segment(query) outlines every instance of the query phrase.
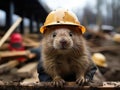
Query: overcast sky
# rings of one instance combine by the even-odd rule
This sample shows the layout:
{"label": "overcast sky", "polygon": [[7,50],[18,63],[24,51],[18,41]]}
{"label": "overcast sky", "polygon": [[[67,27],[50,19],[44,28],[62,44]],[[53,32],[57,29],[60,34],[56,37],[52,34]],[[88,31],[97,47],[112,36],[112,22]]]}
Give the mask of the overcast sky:
{"label": "overcast sky", "polygon": [[[64,8],[69,9],[80,15],[82,15],[83,11],[83,9],[85,6],[85,5],[90,3],[90,6],[94,7],[96,4],[96,0],[92,0],[92,2],[91,4],[91,0],[40,0],[41,2],[46,3],[47,6],[52,10],[56,9],[57,8]],[[5,25],[5,15],[6,15],[4,11],[0,10],[0,25],[3,25],[1,26]],[[14,15],[13,20],[14,18],[13,22],[19,17],[16,15]],[[27,19],[25,19],[25,24],[29,24],[29,20]]]}
{"label": "overcast sky", "polygon": [[96,0],[92,0],[92,2],[91,4],[91,0],[42,0],[40,1],[44,2],[53,10],[57,8],[62,8],[60,7],[70,9],[78,8],[78,7],[82,9],[82,7],[83,9],[87,2],[90,2],[91,5],[95,5],[96,4]]}

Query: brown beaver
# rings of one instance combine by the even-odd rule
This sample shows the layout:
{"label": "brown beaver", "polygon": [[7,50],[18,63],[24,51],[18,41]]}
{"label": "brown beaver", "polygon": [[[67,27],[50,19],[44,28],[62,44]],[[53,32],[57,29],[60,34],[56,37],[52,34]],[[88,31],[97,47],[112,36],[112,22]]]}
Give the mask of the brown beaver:
{"label": "brown beaver", "polygon": [[41,53],[42,57],[41,59],[43,63],[43,67],[46,73],[51,76],[53,81],[52,84],[55,86],[63,86],[65,82],[64,77],[71,74],[75,74],[76,82],[79,85],[81,85],[86,82],[86,80],[85,75],[91,64],[92,63],[90,59],[89,58],[89,54],[84,38],[83,38],[81,30],[78,29],[77,26],[66,26],[60,25],[62,26],[50,26],[46,27],[46,28],[42,42],[42,49]]}

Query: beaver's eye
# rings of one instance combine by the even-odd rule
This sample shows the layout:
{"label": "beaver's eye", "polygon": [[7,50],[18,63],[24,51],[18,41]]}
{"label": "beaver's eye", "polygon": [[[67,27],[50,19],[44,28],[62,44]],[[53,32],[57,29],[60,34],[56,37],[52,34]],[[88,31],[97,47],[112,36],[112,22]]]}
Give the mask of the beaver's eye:
{"label": "beaver's eye", "polygon": [[72,32],[69,32],[69,34],[72,38],[73,33],[72,35]]}
{"label": "beaver's eye", "polygon": [[57,33],[55,31],[52,36],[55,37],[56,37]]}

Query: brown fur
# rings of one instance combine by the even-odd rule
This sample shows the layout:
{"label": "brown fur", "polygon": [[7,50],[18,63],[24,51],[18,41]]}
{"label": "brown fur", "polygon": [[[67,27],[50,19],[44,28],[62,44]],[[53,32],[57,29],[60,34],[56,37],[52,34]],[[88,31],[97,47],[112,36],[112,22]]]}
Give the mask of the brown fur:
{"label": "brown fur", "polygon": [[[88,60],[88,54],[89,54],[87,50],[86,44],[80,31],[77,27],[73,26],[51,26],[46,28],[46,33],[45,31],[44,37],[42,41],[42,55],[43,67],[45,70],[45,72],[49,74],[53,79],[53,84],[58,86],[62,86],[64,83],[65,82],[64,79],[65,76],[71,74],[71,73],[75,73],[76,75],[76,81],[79,85],[81,82],[85,82],[85,74],[89,67],[91,62],[92,61]],[[62,47],[60,42],[61,40],[65,40],[66,42],[65,46],[63,47]],[[69,35],[71,31],[72,35],[72,36]],[[53,35],[55,34],[56,34],[54,38]]]}

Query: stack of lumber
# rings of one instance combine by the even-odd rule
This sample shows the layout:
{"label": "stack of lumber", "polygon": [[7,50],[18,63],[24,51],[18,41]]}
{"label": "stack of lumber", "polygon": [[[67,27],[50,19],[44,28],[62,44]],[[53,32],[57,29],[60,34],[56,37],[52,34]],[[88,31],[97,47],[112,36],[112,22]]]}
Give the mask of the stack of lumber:
{"label": "stack of lumber", "polygon": [[[38,80],[37,67],[38,61],[36,60],[31,60],[36,58],[36,54],[31,52],[30,51],[29,49],[37,47],[39,47],[40,43],[40,40],[39,35],[31,34],[27,34],[23,35],[23,45],[25,46],[26,50],[24,51],[9,51],[8,47],[9,43],[9,38],[10,32],[6,33],[5,38],[1,37],[0,36],[0,40],[2,39],[2,42],[0,41],[0,90],[14,90],[12,89],[21,90],[26,90],[47,89],[57,90],[62,88],[56,88],[51,86],[45,87],[50,83],[37,83],[40,81]],[[115,81],[120,81],[120,67],[119,69],[120,61],[120,43],[117,43],[112,40],[112,36],[110,34],[106,34],[102,32],[97,33],[88,30],[88,34],[89,32],[92,36],[88,41],[87,39],[87,44],[89,45],[91,53],[96,53],[100,52],[100,53],[104,54],[107,59],[108,66],[109,70],[104,76],[105,76],[106,80]],[[83,89],[87,90],[92,89],[104,89],[110,87],[110,90],[114,90],[116,88],[120,87],[120,83],[118,82],[102,82],[102,85],[98,85],[92,84],[88,86],[81,87],[76,85],[75,82],[67,82],[63,89],[74,90],[78,89]],[[25,61],[24,62],[20,62],[16,59],[20,57],[24,57],[25,59]],[[11,27],[14,28],[11,30],[15,29],[15,27]],[[19,20],[18,24],[20,22]]]}

